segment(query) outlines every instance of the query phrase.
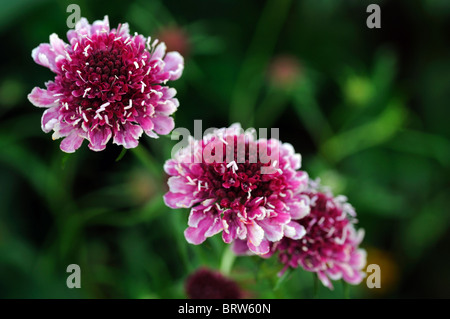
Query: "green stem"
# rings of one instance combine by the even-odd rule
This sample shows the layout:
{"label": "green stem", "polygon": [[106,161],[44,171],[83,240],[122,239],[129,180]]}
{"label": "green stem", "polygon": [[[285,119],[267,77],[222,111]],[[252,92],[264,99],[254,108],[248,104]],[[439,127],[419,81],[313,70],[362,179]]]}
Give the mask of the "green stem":
{"label": "green stem", "polygon": [[316,273],[313,273],[313,282],[314,280],[313,287],[313,298],[316,299],[318,298],[319,288],[319,279]]}
{"label": "green stem", "polygon": [[130,149],[136,157],[149,171],[153,176],[159,180],[163,179],[162,178],[162,174],[163,170],[162,165],[156,161],[154,157],[152,155],[143,145],[140,145],[135,148]]}
{"label": "green stem", "polygon": [[232,251],[230,246],[227,246],[224,251],[221,261],[220,268],[221,273],[222,273],[227,276],[230,275],[233,264],[236,258],[236,256]]}
{"label": "green stem", "polygon": [[342,279],[343,287],[343,291],[344,299],[351,299],[350,296],[350,291],[348,283],[343,280]]}

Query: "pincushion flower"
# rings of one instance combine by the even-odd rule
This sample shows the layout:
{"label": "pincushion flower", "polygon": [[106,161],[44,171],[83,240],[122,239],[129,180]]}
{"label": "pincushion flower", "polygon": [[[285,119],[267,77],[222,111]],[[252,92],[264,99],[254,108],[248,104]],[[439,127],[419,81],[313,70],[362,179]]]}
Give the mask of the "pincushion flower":
{"label": "pincushion flower", "polygon": [[174,120],[169,116],[175,112],[179,104],[175,96],[176,90],[165,85],[167,81],[179,79],[184,67],[183,57],[177,52],[165,53],[166,47],[164,43],[159,43],[136,33],[130,36],[128,23],[121,24],[115,29],[111,29],[106,15],[103,21],[95,21],[91,26],[84,17],[77,23],[74,29],[67,32],[68,45],[55,34],[50,35],[50,43],[41,44],[31,52],[36,63],[48,68],[56,74],[55,79],[46,83],[46,89],[35,87],[28,96],[31,103],[38,107],[46,108],[42,117],[42,130],[47,133],[54,130],[53,139],[64,138],[59,147],[66,152],[73,152],[80,147],[84,139],[89,141],[89,148],[94,151],[104,150],[110,138],[116,144],[129,148],[135,148],[143,132],[154,138],[167,134],[174,128]]}
{"label": "pincushion flower", "polygon": [[308,190],[301,195],[309,197],[310,213],[302,219],[296,221],[306,229],[306,234],[301,240],[295,240],[285,237],[280,241],[272,245],[271,252],[264,257],[269,257],[277,252],[279,260],[286,266],[283,271],[289,267],[296,268],[300,266],[304,269],[316,273],[324,286],[334,289],[330,280],[337,280],[342,279],[351,284],[359,284],[366,275],[362,270],[366,263],[366,250],[358,248],[364,236],[364,230],[355,230],[356,216],[354,208],[349,204],[344,196],[335,196],[328,190],[323,188],[316,182],[311,182]]}
{"label": "pincushion flower", "polygon": [[[188,242],[194,244],[201,244],[205,239],[221,232],[224,242],[231,243],[235,240],[244,240],[251,251],[257,254],[269,253],[270,243],[278,241],[284,236],[299,240],[305,233],[303,226],[293,221],[308,214],[309,207],[296,196],[306,189],[308,177],[306,172],[300,170],[301,162],[300,154],[296,154],[290,144],[282,143],[276,139],[257,139],[253,134],[243,131],[239,124],[235,124],[228,128],[223,128],[205,136],[202,140],[195,140],[189,136],[189,146],[179,150],[165,164],[164,168],[169,177],[168,181],[169,191],[164,196],[165,204],[172,208],[191,208],[185,236]],[[268,159],[260,155],[262,150],[266,150],[269,155],[278,154],[277,158]],[[217,156],[221,152],[223,156]]]}

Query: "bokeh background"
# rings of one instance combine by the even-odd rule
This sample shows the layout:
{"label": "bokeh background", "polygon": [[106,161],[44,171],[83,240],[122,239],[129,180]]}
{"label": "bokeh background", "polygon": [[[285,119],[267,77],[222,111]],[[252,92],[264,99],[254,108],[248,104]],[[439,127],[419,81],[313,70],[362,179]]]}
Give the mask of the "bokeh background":
{"label": "bokeh background", "polygon": [[[234,280],[251,298],[312,298],[314,284],[312,274],[301,270],[294,271],[281,282],[276,275],[281,268],[274,259],[264,260],[257,257],[233,257],[217,235],[199,246],[188,245],[183,235],[188,215],[188,210],[174,211],[164,206],[162,196],[167,190],[162,166],[176,142],[167,137],[154,140],[143,136],[137,149],[116,161],[122,149],[111,143],[104,152],[96,153],[88,150],[86,142],[76,153],[68,155],[59,151],[59,143],[40,130],[42,110],[31,106],[26,95],[34,88],[53,78],[52,72],[32,62],[31,51],[55,32],[64,40],[66,32],[67,4],[77,3],[90,22],[109,16],[111,27],[127,21],[132,31],[158,38],[185,57],[185,71],[181,79],[170,84],[177,89],[181,105],[175,115],[176,126],[193,130],[194,119],[202,119],[204,128],[229,126],[232,122],[241,122],[244,127],[279,127],[281,141],[291,143],[303,157],[303,168],[313,177],[318,177],[337,194],[346,194],[358,213],[359,226],[367,231],[362,247],[368,251],[368,262],[381,266],[381,289],[368,289],[365,284],[351,286],[347,294],[353,298],[450,298],[449,222],[450,218],[450,107],[450,2],[445,0],[410,1],[314,0],[115,1],[64,1],[0,0],[0,298],[186,298],[184,284],[187,277],[202,266],[217,270]],[[382,29],[368,29],[366,8],[371,2],[381,5]],[[73,263],[80,265],[82,289],[67,289],[66,266]],[[334,292],[320,286],[317,296],[321,298],[343,298],[345,294],[342,282],[336,282]]]}

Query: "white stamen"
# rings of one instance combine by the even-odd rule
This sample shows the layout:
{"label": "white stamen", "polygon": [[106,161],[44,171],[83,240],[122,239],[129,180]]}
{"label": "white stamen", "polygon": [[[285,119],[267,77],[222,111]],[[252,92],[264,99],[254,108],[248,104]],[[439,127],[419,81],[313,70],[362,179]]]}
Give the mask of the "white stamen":
{"label": "white stamen", "polygon": [[225,141],[221,135],[220,137],[220,141],[221,141],[226,145],[228,145],[228,142]]}
{"label": "white stamen", "polygon": [[87,57],[88,56],[88,52],[87,52],[91,46],[89,43],[85,48],[83,54]]}
{"label": "white stamen", "polygon": [[138,65],[137,61],[134,61],[134,64],[137,70],[139,67],[139,63]]}
{"label": "white stamen", "polygon": [[143,81],[141,81],[142,84],[141,93],[145,92],[144,91],[144,87],[145,89],[146,85]]}
{"label": "white stamen", "polygon": [[60,96],[64,95],[61,93],[56,93],[58,94],[53,94],[54,97]]}
{"label": "white stamen", "polygon": [[85,98],[85,97],[87,93],[87,92],[91,90],[91,88],[86,88],[84,91],[83,98]]}
{"label": "white stamen", "polygon": [[111,102],[107,102],[103,104],[100,106],[100,109],[104,109],[111,104],[109,103]]}
{"label": "white stamen", "polygon": [[74,47],[74,51],[76,51],[78,47],[79,43],[77,42]]}
{"label": "white stamen", "polygon": [[188,184],[192,185],[196,185],[196,184],[190,176],[186,176],[187,180],[188,178],[189,183]]}
{"label": "white stamen", "polygon": [[124,110],[128,110],[128,109],[132,108],[132,101],[130,98],[129,103],[130,104],[126,107],[124,107]]}
{"label": "white stamen", "polygon": [[232,167],[233,172],[234,174],[237,169],[238,171],[238,166],[234,160],[232,161],[229,163],[228,163],[226,167],[228,167],[226,168]]}
{"label": "white stamen", "polygon": [[320,225],[324,222],[325,218],[326,217],[322,216],[319,221],[318,224],[319,225]]}
{"label": "white stamen", "polygon": [[120,36],[118,37],[117,37],[112,41],[117,41],[121,39],[123,37]]}
{"label": "white stamen", "polygon": [[85,113],[82,114],[82,115],[85,122],[88,122],[88,120]]}
{"label": "white stamen", "polygon": [[82,80],[84,82],[86,82],[82,76],[81,75],[81,71],[79,70],[75,71],[77,72],[79,76]]}

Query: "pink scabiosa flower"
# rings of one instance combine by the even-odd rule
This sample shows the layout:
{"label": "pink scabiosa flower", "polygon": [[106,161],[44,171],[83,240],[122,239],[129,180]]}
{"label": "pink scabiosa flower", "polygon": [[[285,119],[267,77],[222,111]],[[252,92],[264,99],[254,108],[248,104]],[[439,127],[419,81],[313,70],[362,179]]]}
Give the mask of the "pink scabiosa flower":
{"label": "pink scabiosa flower", "polygon": [[357,221],[355,211],[344,196],[335,196],[328,190],[323,188],[316,182],[311,181],[309,189],[301,195],[309,198],[310,213],[302,219],[296,221],[306,229],[306,234],[301,240],[295,240],[285,237],[279,242],[272,245],[271,250],[265,257],[278,253],[279,260],[286,266],[283,271],[289,267],[296,268],[300,266],[304,269],[316,273],[324,286],[334,289],[330,279],[335,280],[342,279],[351,284],[359,284],[366,274],[362,271],[366,263],[366,253],[364,249],[358,248],[364,236],[364,232],[361,228],[357,232],[354,225]]}
{"label": "pink scabiosa flower", "polygon": [[[245,133],[239,124],[235,124],[228,128],[219,129],[199,140],[189,137],[189,146],[176,151],[172,159],[166,162],[164,168],[169,177],[168,181],[169,191],[164,196],[165,204],[172,208],[191,208],[185,236],[189,243],[200,244],[207,238],[221,232],[224,242],[231,243],[236,240],[244,240],[251,252],[258,254],[269,253],[270,243],[278,241],[284,236],[299,240],[305,233],[303,226],[293,220],[304,217],[310,208],[296,196],[307,188],[308,177],[305,171],[300,171],[301,161],[300,154],[296,154],[292,146],[275,139],[257,139],[248,129]],[[270,158],[264,154],[270,154]]]}
{"label": "pink scabiosa flower", "polygon": [[95,21],[91,26],[84,17],[77,23],[74,29],[67,32],[68,45],[55,34],[50,35],[50,43],[41,44],[31,52],[35,62],[48,68],[56,74],[55,79],[46,83],[46,89],[35,87],[28,96],[31,103],[38,107],[46,108],[42,117],[42,130],[47,133],[53,130],[53,139],[64,137],[60,145],[61,150],[71,153],[80,147],[84,139],[88,140],[90,150],[102,151],[110,139],[116,144],[129,148],[135,148],[143,132],[154,138],[167,134],[174,128],[174,121],[170,115],[175,112],[179,104],[175,96],[176,90],[165,86],[167,81],[179,79],[184,67],[183,57],[177,52],[165,53],[166,47],[164,43],[159,43],[136,33],[132,37],[127,23],[119,25],[117,29],[110,29],[107,15],[103,21]]}

